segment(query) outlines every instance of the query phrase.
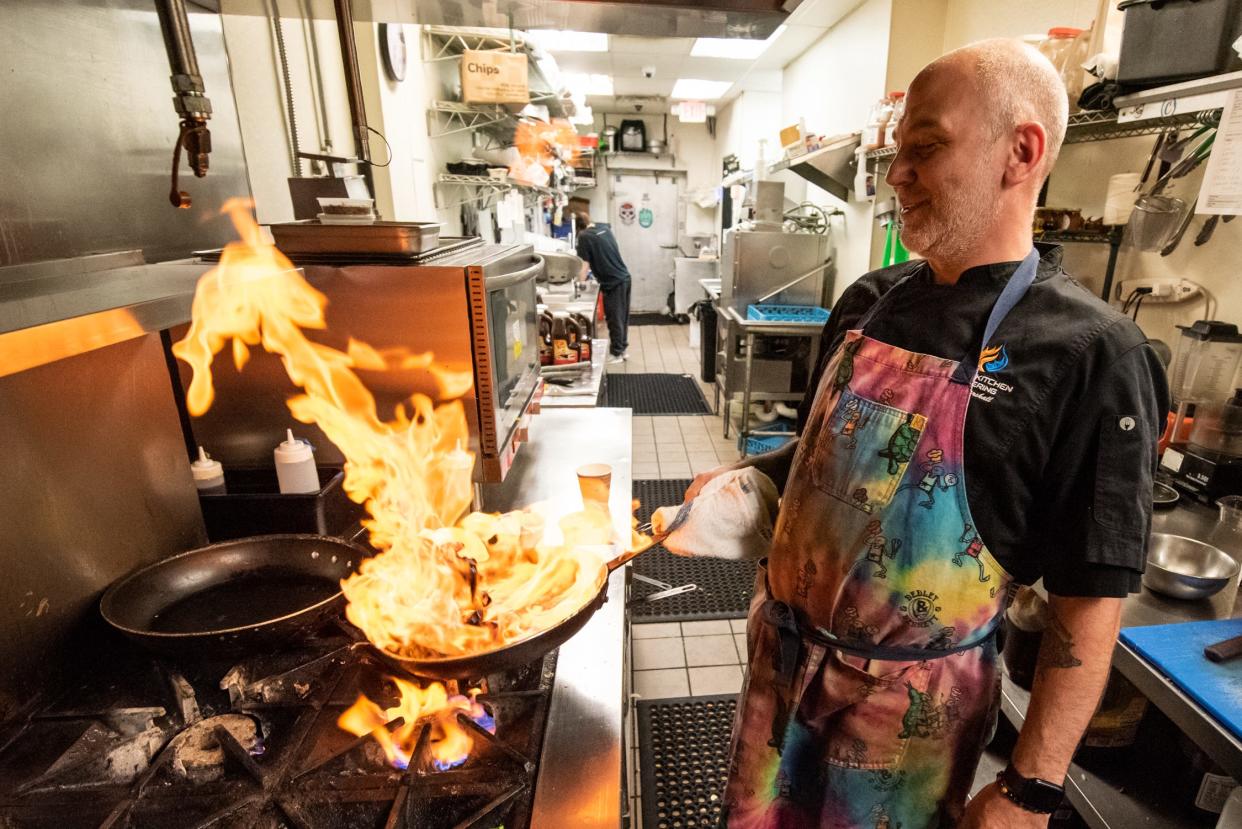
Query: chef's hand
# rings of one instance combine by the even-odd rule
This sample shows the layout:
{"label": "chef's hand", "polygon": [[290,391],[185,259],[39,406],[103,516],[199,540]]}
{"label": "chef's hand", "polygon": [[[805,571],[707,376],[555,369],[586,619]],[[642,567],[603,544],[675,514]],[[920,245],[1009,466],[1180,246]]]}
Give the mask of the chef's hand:
{"label": "chef's hand", "polygon": [[715,477],[729,471],[754,466],[770,478],[775,484],[778,491],[783,491],[799,440],[795,437],[778,449],[765,453],[744,458],[730,464],[726,464],[695,476],[683,499],[688,501],[696,497],[704,486]]}
{"label": "chef's hand", "polygon": [[751,465],[745,461],[740,461],[735,463],[722,465],[708,471],[697,474],[685,492],[683,502],[688,502],[696,497],[706,484],[717,476],[736,469]]}
{"label": "chef's hand", "polygon": [[1001,791],[998,783],[994,782],[981,790],[967,805],[961,822],[957,824],[957,829],[1046,829],[1050,816],[1027,811],[1008,799]]}

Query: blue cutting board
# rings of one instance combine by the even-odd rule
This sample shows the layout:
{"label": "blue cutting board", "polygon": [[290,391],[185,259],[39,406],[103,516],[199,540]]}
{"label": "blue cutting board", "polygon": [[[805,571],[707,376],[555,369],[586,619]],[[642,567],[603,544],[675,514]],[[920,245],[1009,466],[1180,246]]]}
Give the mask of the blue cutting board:
{"label": "blue cutting board", "polygon": [[1121,631],[1120,638],[1160,671],[1185,693],[1199,703],[1235,736],[1242,738],[1242,657],[1220,664],[1209,661],[1203,654],[1205,646],[1242,634],[1242,618],[1180,623],[1126,628]]}

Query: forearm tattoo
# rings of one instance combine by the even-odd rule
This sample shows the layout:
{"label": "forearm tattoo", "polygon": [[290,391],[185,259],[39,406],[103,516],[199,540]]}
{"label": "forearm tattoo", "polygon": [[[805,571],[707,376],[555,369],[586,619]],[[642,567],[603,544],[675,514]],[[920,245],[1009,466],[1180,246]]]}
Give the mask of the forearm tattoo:
{"label": "forearm tattoo", "polygon": [[1056,615],[1051,615],[1051,621],[1049,626],[1044,632],[1037,664],[1037,673],[1042,675],[1048,668],[1074,668],[1082,665],[1082,661],[1073,654],[1073,639],[1070,632]]}

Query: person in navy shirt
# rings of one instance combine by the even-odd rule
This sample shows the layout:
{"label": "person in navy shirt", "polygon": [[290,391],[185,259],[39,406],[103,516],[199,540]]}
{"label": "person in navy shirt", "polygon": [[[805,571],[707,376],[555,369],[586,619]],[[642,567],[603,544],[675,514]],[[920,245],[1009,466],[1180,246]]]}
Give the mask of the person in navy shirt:
{"label": "person in navy shirt", "polygon": [[630,310],[631,276],[620,254],[616,240],[609,225],[593,223],[586,212],[579,212],[574,215],[575,229],[578,235],[576,249],[577,255],[585,261],[581,278],[585,280],[588,267],[600,286],[610,338],[610,363],[619,363],[627,359],[629,314]]}

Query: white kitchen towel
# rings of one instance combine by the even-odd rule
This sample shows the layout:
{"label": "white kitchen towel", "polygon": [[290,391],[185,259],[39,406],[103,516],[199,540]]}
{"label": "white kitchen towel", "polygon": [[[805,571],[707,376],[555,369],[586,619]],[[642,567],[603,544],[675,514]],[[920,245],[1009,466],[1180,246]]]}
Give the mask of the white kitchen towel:
{"label": "white kitchen towel", "polygon": [[683,506],[659,507],[652,516],[653,533],[658,536],[672,528],[671,534],[662,542],[667,550],[677,555],[692,557],[704,556],[735,560],[758,559],[767,554],[778,509],[779,494],[775,485],[769,477],[753,467],[723,473],[712,479],[686,507],[687,512],[675,523]]}

